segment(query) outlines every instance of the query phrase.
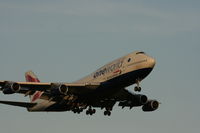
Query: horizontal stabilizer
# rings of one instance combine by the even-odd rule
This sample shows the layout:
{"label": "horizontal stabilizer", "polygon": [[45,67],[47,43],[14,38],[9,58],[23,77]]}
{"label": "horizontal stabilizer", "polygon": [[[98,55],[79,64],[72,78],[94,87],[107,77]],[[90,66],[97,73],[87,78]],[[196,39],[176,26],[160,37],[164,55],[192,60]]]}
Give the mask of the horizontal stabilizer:
{"label": "horizontal stabilizer", "polygon": [[0,103],[9,105],[23,107],[30,108],[36,105],[38,103],[32,103],[22,102],[8,101],[0,101]]}

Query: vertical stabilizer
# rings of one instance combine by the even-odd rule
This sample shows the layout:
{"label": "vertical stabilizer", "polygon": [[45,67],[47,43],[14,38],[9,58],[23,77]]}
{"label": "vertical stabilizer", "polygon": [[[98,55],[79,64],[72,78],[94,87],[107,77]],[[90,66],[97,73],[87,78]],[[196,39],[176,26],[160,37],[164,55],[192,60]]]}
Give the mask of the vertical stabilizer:
{"label": "vertical stabilizer", "polygon": [[32,71],[29,71],[25,73],[25,77],[27,82],[40,82],[40,81],[37,77]]}
{"label": "vertical stabilizer", "polygon": [[[40,81],[37,77],[32,71],[29,71],[25,73],[25,77],[27,82],[40,82]],[[37,102],[37,100],[39,100],[43,93],[44,92],[38,91],[37,91],[32,95],[30,95],[30,98],[31,102]]]}

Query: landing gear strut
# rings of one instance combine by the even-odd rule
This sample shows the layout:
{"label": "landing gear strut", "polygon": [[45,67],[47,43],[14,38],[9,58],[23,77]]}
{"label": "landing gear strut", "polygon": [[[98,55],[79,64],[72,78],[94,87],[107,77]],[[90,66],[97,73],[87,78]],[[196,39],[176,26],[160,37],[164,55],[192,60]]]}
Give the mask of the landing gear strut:
{"label": "landing gear strut", "polygon": [[141,81],[137,79],[136,82],[137,85],[134,89],[134,91],[136,91],[140,92],[141,90],[141,88],[139,84],[140,82]]}

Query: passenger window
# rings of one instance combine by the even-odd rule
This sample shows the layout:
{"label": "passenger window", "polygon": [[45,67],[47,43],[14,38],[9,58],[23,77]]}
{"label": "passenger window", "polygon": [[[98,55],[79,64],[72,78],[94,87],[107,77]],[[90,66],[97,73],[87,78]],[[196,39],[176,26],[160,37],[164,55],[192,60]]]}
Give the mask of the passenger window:
{"label": "passenger window", "polygon": [[138,52],[135,54],[146,54],[143,52]]}

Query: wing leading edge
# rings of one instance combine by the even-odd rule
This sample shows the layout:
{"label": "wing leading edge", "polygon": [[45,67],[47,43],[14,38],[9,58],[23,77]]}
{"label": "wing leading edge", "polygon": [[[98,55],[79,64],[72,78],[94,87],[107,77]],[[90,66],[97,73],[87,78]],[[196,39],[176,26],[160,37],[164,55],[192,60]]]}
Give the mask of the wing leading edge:
{"label": "wing leading edge", "polygon": [[57,86],[61,86],[61,85],[66,88],[68,89],[66,90],[70,92],[68,93],[75,93],[89,92],[97,88],[101,84],[97,83],[49,83],[31,82],[18,82],[4,81],[0,81],[1,90],[4,91],[2,90],[8,89],[16,93],[19,93],[26,94],[31,92],[32,94],[35,91],[41,91],[48,92],[54,89],[55,85]]}

